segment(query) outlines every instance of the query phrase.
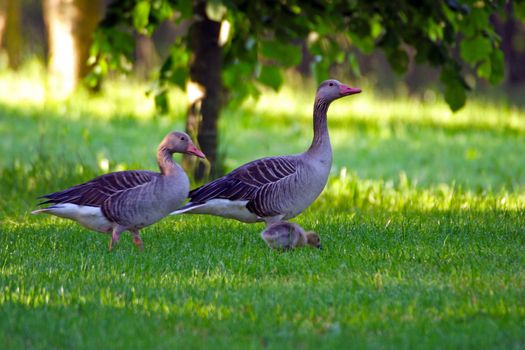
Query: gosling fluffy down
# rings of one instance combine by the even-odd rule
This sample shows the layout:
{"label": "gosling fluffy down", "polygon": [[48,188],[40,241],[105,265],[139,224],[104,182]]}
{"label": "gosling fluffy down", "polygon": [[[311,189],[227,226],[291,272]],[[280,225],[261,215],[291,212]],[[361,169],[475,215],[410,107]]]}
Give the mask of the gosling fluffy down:
{"label": "gosling fluffy down", "polygon": [[295,223],[282,221],[280,222],[274,223],[267,226],[266,229],[261,232],[261,236],[270,248],[278,250],[289,250],[298,247],[302,247],[306,245],[310,245],[321,249],[320,237],[314,232],[305,232],[302,227]]}

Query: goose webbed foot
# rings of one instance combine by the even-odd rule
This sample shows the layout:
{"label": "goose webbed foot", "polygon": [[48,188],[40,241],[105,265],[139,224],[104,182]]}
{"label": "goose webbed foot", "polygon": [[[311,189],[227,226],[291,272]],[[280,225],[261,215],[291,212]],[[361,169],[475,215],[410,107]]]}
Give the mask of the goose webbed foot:
{"label": "goose webbed foot", "polygon": [[143,242],[141,238],[138,230],[133,230],[132,232],[131,230],[133,237],[133,242],[139,251],[144,251],[144,247]]}
{"label": "goose webbed foot", "polygon": [[113,229],[111,238],[109,242],[109,251],[112,251],[114,246],[116,246],[120,238],[121,233],[125,230],[119,226],[118,226]]}

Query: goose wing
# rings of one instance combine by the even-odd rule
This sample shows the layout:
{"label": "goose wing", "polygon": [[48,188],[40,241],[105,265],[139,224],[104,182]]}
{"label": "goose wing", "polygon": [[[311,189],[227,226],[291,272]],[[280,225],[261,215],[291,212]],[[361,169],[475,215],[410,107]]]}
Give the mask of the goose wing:
{"label": "goose wing", "polygon": [[46,200],[38,205],[49,204],[70,203],[80,205],[99,207],[109,198],[115,194],[124,191],[143,185],[150,182],[161,174],[150,171],[123,171],[105,174],[95,178],[85,183],[77,185],[67,189],[39,197]]}
{"label": "goose wing", "polygon": [[189,196],[191,202],[185,207],[189,207],[198,205],[214,199],[226,199],[232,201],[244,200],[248,201],[246,205],[249,210],[261,217],[265,217],[274,216],[279,214],[279,199],[278,193],[288,187],[287,183],[293,179],[297,173],[298,163],[297,158],[288,156],[289,157],[272,157],[260,159],[246,164],[238,168],[226,175],[200,187],[190,191]]}

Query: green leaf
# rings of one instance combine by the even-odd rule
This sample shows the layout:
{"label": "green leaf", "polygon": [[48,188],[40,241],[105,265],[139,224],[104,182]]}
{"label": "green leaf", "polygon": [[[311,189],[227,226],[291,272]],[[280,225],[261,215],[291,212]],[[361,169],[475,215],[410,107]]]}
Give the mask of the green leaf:
{"label": "green leaf", "polygon": [[225,86],[231,90],[243,90],[246,86],[246,84],[239,84],[240,81],[248,81],[252,78],[255,67],[251,64],[247,62],[236,62],[238,63],[231,64],[225,67],[222,73],[223,83],[224,81]]}
{"label": "green leaf", "polygon": [[187,48],[183,45],[178,44],[174,44],[172,47],[171,52],[171,58],[173,62],[173,65],[180,66],[188,66],[189,64],[190,54]]}
{"label": "green leaf", "polygon": [[166,89],[162,89],[157,93],[156,94],[154,98],[156,110],[161,114],[167,114],[169,109],[169,105],[168,100],[167,91]]}
{"label": "green leaf", "polygon": [[318,84],[327,79],[328,79],[329,67],[330,66],[328,60],[318,57],[317,56],[318,60],[313,62],[312,65],[312,71],[316,81]]}
{"label": "green leaf", "polygon": [[262,55],[267,58],[272,59],[276,61],[286,67],[294,66],[298,65],[301,61],[302,55],[300,46],[293,45],[288,43],[282,43],[277,41],[271,40],[273,41],[262,41],[260,46]]}
{"label": "green leaf", "polygon": [[171,74],[169,78],[169,81],[173,84],[184,90],[186,86],[186,81],[188,77],[189,73],[188,68],[186,67],[177,67]]}
{"label": "green leaf", "polygon": [[173,17],[173,10],[168,1],[156,1],[154,2],[153,3],[153,10],[149,11],[154,14],[159,20],[159,22],[161,22],[165,20],[168,20]]}
{"label": "green leaf", "polygon": [[483,31],[490,26],[489,19],[490,13],[491,15],[491,10],[486,6],[483,8],[474,8],[469,15],[467,15],[461,29],[467,36],[472,36],[479,32]]}
{"label": "green leaf", "polygon": [[207,0],[205,9],[207,17],[213,21],[220,22],[223,20],[226,15],[227,11],[227,7],[220,1],[215,0],[213,1],[208,1]]}
{"label": "green leaf", "polygon": [[135,6],[133,10],[133,24],[135,28],[139,31],[143,31],[149,22],[149,17],[151,6],[149,1],[139,1]]}
{"label": "green leaf", "polygon": [[451,85],[455,83],[457,83],[459,74],[458,67],[454,65],[448,65],[444,67],[441,69],[440,80],[444,85]]}
{"label": "green leaf", "polygon": [[345,53],[342,51],[338,51],[334,56],[333,58],[336,63],[340,64],[344,62],[345,58]]}
{"label": "green leaf", "polygon": [[409,62],[409,58],[407,54],[404,50],[400,49],[395,49],[397,50],[388,50],[386,51],[388,59],[389,62],[392,67],[396,73],[401,74],[405,73],[407,71]]}
{"label": "green leaf", "polygon": [[514,11],[516,17],[524,21],[525,21],[525,1],[519,1],[521,2],[516,1],[513,3]]}
{"label": "green leaf", "polygon": [[464,81],[460,73],[461,69],[459,65],[454,63],[455,64],[449,64],[441,69],[440,81],[444,84],[445,88],[444,94],[445,100],[451,109],[454,112],[460,109],[465,105],[466,99],[466,91],[468,87]]}
{"label": "green leaf", "polygon": [[363,52],[363,53],[368,54],[372,53],[375,47],[375,38],[368,36],[361,37],[355,34],[356,33],[349,32],[348,36],[352,45],[356,47]]}
{"label": "green leaf", "polygon": [[386,50],[395,50],[399,48],[401,44],[401,41],[400,34],[396,32],[392,31],[386,31],[384,35],[381,38],[378,43],[378,45]]}
{"label": "green leaf", "polygon": [[434,42],[438,41],[443,39],[443,26],[437,23],[431,18],[426,21],[428,36],[431,41]]}
{"label": "green leaf", "polygon": [[357,77],[361,77],[361,73],[359,64],[354,54],[349,54],[348,58],[348,62],[352,71],[353,74]]}
{"label": "green leaf", "polygon": [[281,72],[279,68],[274,66],[262,65],[261,72],[258,79],[261,83],[268,86],[277,91],[283,83],[283,77]]}
{"label": "green leaf", "polygon": [[478,66],[477,71],[477,73],[479,77],[489,80],[491,76],[491,61],[489,60],[485,60]]}
{"label": "green leaf", "polygon": [[193,13],[193,7],[192,0],[180,0],[177,5],[177,9],[181,15],[180,19],[179,20],[191,18]]}
{"label": "green leaf", "polygon": [[465,104],[466,100],[466,95],[465,88],[460,84],[455,83],[450,85],[446,85],[444,94],[445,100],[451,109],[451,110],[455,112],[462,108]]}
{"label": "green leaf", "polygon": [[489,78],[490,83],[494,85],[497,84],[503,80],[504,76],[504,56],[501,50],[497,49],[494,49],[490,57],[491,61],[491,71],[490,80]]}
{"label": "green leaf", "polygon": [[[302,58],[301,46],[290,44],[305,39],[309,49],[316,59],[312,64],[312,71],[318,81],[326,79],[332,63],[341,62],[350,67],[355,75],[359,74],[359,67],[354,57],[348,56],[348,44],[355,50],[371,52],[379,48],[385,51],[395,71],[405,73],[408,63],[406,45],[412,47],[417,54],[416,60],[437,67],[451,66],[452,73],[449,80],[446,74],[447,98],[455,106],[461,106],[461,99],[453,96],[463,96],[468,89],[458,67],[467,64],[478,69],[478,74],[493,83],[503,78],[503,58],[495,50],[499,39],[490,24],[491,15],[504,9],[505,1],[447,0],[448,5],[438,2],[398,2],[393,7],[385,3],[354,0],[345,1],[341,0],[324,2],[322,11],[307,2],[290,1],[272,2],[247,2],[241,7],[238,2],[228,0],[207,0],[202,3],[209,17],[218,21],[227,18],[233,29],[228,44],[224,46],[224,64],[221,72],[225,87],[230,89],[229,96],[244,97],[256,94],[261,86],[257,79],[274,88],[281,84],[283,72],[277,72],[276,68],[289,67],[299,64]],[[194,0],[112,0],[100,27],[101,36],[96,34],[90,63],[104,56],[108,69],[130,72],[136,39],[132,34],[135,28],[149,34],[167,18],[178,21],[194,19]],[[189,65],[187,44],[192,32],[184,31],[171,46],[181,46],[180,53],[177,49],[171,53],[171,63],[162,66],[159,78],[164,83],[182,85],[186,72],[183,67]],[[525,14],[525,0],[514,0],[513,4],[517,13]],[[261,62],[266,66],[257,75],[254,67],[261,66]],[[463,3],[468,3],[472,10],[465,12]],[[106,70],[99,66],[98,71]]]}
{"label": "green leaf", "polygon": [[[242,102],[245,99],[249,96],[256,98],[260,95],[260,93],[257,87],[253,82],[254,81],[253,77],[255,68],[254,64],[246,62],[236,62],[238,63],[231,64],[225,67],[222,72],[222,76],[224,84],[228,91],[228,106],[239,106]],[[242,81],[242,84],[238,83]]]}
{"label": "green leaf", "polygon": [[429,45],[427,52],[426,50],[427,58],[431,65],[436,66],[440,65],[447,61],[447,56],[446,51],[442,46],[433,43]]}
{"label": "green leaf", "polygon": [[106,76],[107,75],[109,70],[107,62],[105,59],[100,59],[98,62],[98,67],[94,68],[100,72],[98,73],[102,76]]}
{"label": "green leaf", "polygon": [[479,61],[486,59],[490,54],[492,50],[492,46],[490,41],[486,37],[478,36],[473,38],[465,39],[461,42],[460,49],[460,53],[462,58],[467,62],[473,64]]}
{"label": "green leaf", "polygon": [[96,74],[95,72],[91,71],[91,72],[87,74],[87,75],[83,80],[86,85],[90,88],[94,88],[101,82],[101,78],[100,75]]}

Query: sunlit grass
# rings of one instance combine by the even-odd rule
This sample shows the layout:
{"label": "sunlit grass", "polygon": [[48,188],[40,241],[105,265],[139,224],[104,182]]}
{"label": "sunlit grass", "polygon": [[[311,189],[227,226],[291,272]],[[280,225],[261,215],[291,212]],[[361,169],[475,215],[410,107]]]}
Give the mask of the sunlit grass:
{"label": "sunlit grass", "polygon": [[[30,216],[37,196],[85,181],[104,172],[128,169],[156,169],[155,152],[158,142],[170,130],[184,128],[185,95],[174,90],[170,98],[174,111],[168,116],[157,116],[143,83],[115,79],[106,84],[102,95],[92,96],[83,92],[66,101],[48,100],[41,68],[30,65],[22,75],[0,73],[0,349],[8,348],[274,348],[522,348],[525,344],[525,161],[525,111],[474,98],[463,111],[453,115],[439,97],[429,93],[422,102],[404,95],[385,97],[364,84],[362,94],[335,102],[329,111],[329,125],[335,152],[332,176],[320,199],[294,221],[319,233],[325,250],[304,249],[285,253],[271,252],[259,237],[262,224],[249,225],[218,218],[199,216],[173,216],[144,230],[145,253],[137,252],[127,234],[113,253],[107,253],[108,237],[88,231],[71,222],[54,217]],[[242,107],[225,109],[220,124],[221,150],[227,170],[261,156],[302,152],[310,143],[313,84],[286,86],[279,94],[265,92],[258,101],[247,101]]]}
{"label": "sunlit grass", "polygon": [[405,174],[401,173],[398,181],[367,180],[358,178],[355,174],[348,174],[345,167],[338,176],[334,176],[328,184],[322,196],[315,205],[327,210],[334,207],[336,212],[340,207],[358,208],[364,210],[379,210],[394,211],[405,210],[428,211],[444,211],[457,210],[462,211],[475,210],[480,212],[494,210],[520,212],[525,206],[525,192],[521,191],[507,192],[508,191],[472,193],[452,184],[442,184],[428,188],[418,186],[409,182]]}
{"label": "sunlit grass", "polygon": [[[32,62],[24,67],[22,74],[7,71],[2,73],[0,81],[0,101],[4,107],[22,109],[29,113],[35,109],[41,109],[56,114],[61,118],[66,120],[77,121],[87,116],[91,119],[103,121],[118,118],[124,119],[131,118],[137,121],[153,119],[156,114],[153,98],[147,95],[149,88],[145,83],[120,77],[103,82],[103,93],[90,93],[82,89],[72,97],[67,99],[53,99],[53,93],[49,89],[44,72],[40,63]],[[171,114],[175,116],[182,115],[185,110],[185,96],[182,91],[174,89],[170,95],[172,109]],[[111,96],[110,100],[106,96]]]}

